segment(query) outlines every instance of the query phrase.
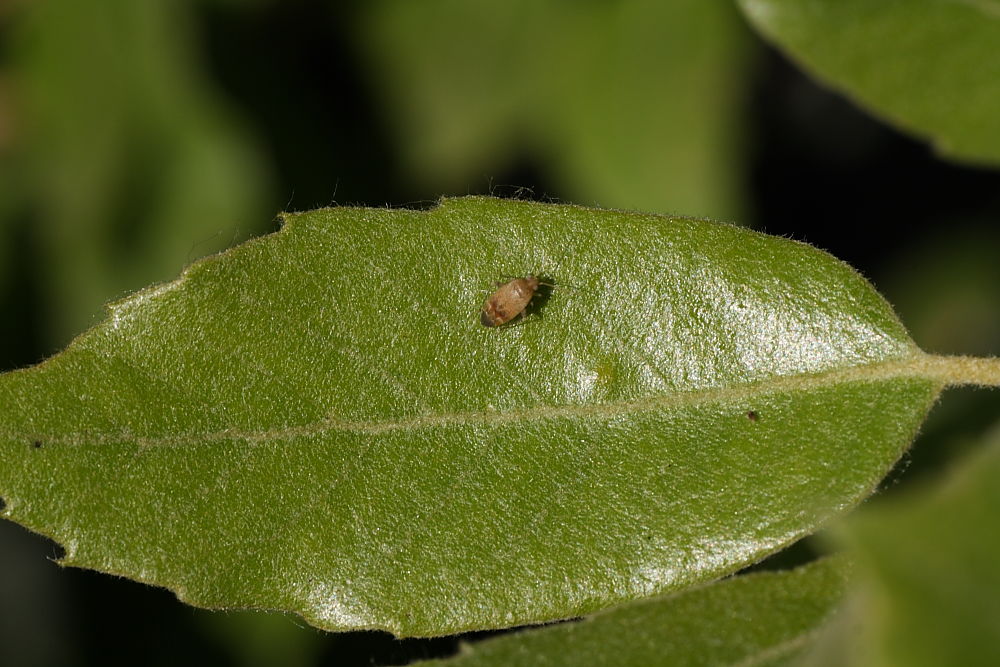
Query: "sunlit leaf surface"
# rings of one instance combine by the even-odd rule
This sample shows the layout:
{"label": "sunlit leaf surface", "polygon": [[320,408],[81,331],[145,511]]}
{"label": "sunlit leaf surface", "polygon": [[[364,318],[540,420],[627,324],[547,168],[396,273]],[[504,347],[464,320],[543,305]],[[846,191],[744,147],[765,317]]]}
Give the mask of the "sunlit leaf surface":
{"label": "sunlit leaf surface", "polygon": [[[807,245],[714,222],[469,197],[426,211],[338,208],[288,216],[284,230],[193,265],[175,282],[150,288],[111,306],[108,319],[44,364],[0,377],[0,488],[5,516],[58,540],[66,549],[65,563],[124,575],[167,587],[192,604],[211,607],[263,607],[296,611],[321,628],[385,628],[402,635],[431,635],[577,616],[617,602],[678,589],[735,571],[786,545],[865,497],[906,447],[940,387],[910,364],[919,354],[885,301],[852,268]],[[489,329],[479,325],[479,307],[497,281],[536,272],[555,285],[513,326]]]}

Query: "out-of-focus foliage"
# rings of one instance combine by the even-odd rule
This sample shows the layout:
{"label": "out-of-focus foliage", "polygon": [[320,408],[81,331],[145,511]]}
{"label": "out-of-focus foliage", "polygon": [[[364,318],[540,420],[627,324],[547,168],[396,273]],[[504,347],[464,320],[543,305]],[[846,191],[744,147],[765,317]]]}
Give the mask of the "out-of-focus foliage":
{"label": "out-of-focus foliage", "polygon": [[849,547],[855,558],[855,590],[841,617],[804,663],[812,667],[842,665],[936,667],[941,665],[988,666],[1000,664],[1000,563],[996,556],[1000,546],[1000,484],[1000,428],[979,441],[979,449],[968,455],[943,478],[918,486],[849,517],[835,533],[841,545]]}
{"label": "out-of-focus foliage", "polygon": [[274,213],[264,208],[267,172],[250,136],[202,73],[189,3],[172,0],[78,2],[73,0],[20,3],[6,18],[7,53],[0,102],[0,222],[11,236],[26,236],[32,264],[26,271],[40,286],[46,347],[64,341],[91,323],[111,297],[169,277],[193,258],[230,244]]}
{"label": "out-of-focus foliage", "polygon": [[519,161],[536,161],[548,168],[562,198],[609,207],[732,218],[741,211],[739,156],[750,49],[746,33],[730,3],[699,0],[592,2],[569,0],[515,0],[501,4],[477,0],[379,0],[366,3],[364,30],[359,33],[360,44],[369,57],[387,116],[406,155],[409,174],[436,190],[464,187],[470,173],[493,174]]}
{"label": "out-of-focus foliage", "polygon": [[890,505],[860,515],[848,526],[865,575],[871,577],[871,598],[865,610],[877,635],[876,655],[883,665],[1000,665],[1000,562],[997,558],[1000,543],[1000,483],[1000,430],[996,433],[951,476],[923,494],[899,497]]}
{"label": "out-of-focus foliage", "polygon": [[923,239],[903,241],[895,260],[884,269],[884,277],[880,282],[899,312],[905,313],[906,324],[922,349],[935,353],[991,355],[1000,354],[1000,262],[997,255],[998,236],[996,223],[969,224],[958,220],[945,225]]}
{"label": "out-of-focus foliage", "polygon": [[892,122],[930,141],[941,153],[953,158],[995,165],[1000,161],[1000,54],[1000,8],[994,0],[741,0],[739,5],[761,32],[817,73]]}
{"label": "out-of-focus foliage", "polygon": [[326,635],[318,631],[303,627],[301,621],[289,615],[251,611],[215,613],[203,612],[203,625],[207,634],[229,648],[232,653],[236,663],[244,667],[271,667],[278,665],[285,667],[307,667],[318,663]]}

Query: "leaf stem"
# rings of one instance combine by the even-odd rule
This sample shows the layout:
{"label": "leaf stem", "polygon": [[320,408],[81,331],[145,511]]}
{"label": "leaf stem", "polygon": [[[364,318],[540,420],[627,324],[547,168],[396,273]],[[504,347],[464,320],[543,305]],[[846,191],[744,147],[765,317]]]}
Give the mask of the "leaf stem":
{"label": "leaf stem", "polygon": [[992,357],[987,358],[960,356],[926,355],[917,362],[920,366],[921,374],[938,379],[950,386],[973,385],[995,387],[1000,387],[1000,358]]}

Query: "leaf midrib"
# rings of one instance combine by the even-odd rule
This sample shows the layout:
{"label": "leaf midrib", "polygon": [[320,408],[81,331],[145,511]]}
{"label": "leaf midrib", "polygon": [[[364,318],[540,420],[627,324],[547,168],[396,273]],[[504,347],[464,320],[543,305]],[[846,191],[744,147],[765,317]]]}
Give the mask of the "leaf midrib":
{"label": "leaf midrib", "polygon": [[[134,442],[143,448],[190,446],[228,440],[241,440],[254,444],[263,444],[295,438],[316,436],[331,432],[357,433],[375,435],[391,432],[466,425],[475,426],[531,422],[559,419],[604,419],[620,416],[722,403],[742,403],[750,410],[749,400],[765,395],[794,391],[808,391],[857,382],[880,382],[904,378],[923,379],[938,383],[938,390],[950,383],[957,383],[951,361],[962,358],[936,357],[917,350],[909,356],[888,361],[797,375],[777,376],[752,383],[673,393],[617,402],[580,405],[546,405],[506,411],[467,412],[421,415],[402,419],[361,422],[326,419],[313,423],[262,430],[227,429],[205,433],[191,433],[158,437],[145,437],[126,432],[115,434],[80,433],[50,436],[30,434],[44,440],[46,444],[76,446]],[[6,433],[8,439],[23,439],[27,435]]]}

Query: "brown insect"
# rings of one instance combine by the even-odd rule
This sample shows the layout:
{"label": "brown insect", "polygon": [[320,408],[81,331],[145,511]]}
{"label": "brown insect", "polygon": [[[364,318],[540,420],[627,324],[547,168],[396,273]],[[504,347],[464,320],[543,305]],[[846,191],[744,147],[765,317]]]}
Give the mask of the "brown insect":
{"label": "brown insect", "polygon": [[542,283],[537,276],[529,276],[514,279],[502,284],[498,284],[498,288],[488,297],[482,307],[480,320],[482,325],[488,327],[494,327],[501,326],[510,322],[516,318],[523,318],[526,309],[535,295],[540,285],[548,283]]}

